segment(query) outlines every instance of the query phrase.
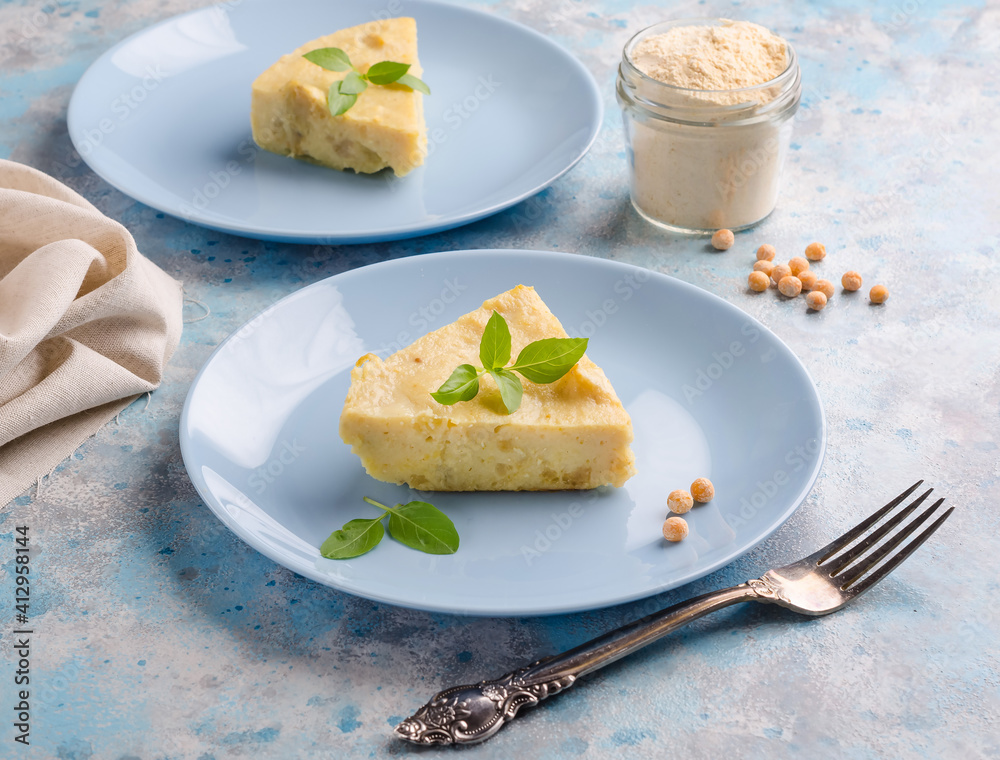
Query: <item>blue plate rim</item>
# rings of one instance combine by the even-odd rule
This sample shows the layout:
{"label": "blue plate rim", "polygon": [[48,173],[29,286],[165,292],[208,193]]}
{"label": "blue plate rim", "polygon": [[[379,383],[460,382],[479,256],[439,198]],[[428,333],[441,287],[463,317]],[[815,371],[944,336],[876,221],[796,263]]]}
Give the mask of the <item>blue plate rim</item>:
{"label": "blue plate rim", "polygon": [[[666,274],[627,263],[576,253],[522,249],[465,249],[424,254],[404,259],[392,259],[345,271],[303,287],[272,304],[233,330],[212,352],[192,380],[181,412],[179,430],[182,461],[195,489],[212,512],[245,543],[277,564],[332,589],[374,601],[417,610],[473,617],[527,617],[568,614],[606,608],[655,596],[703,578],[738,559],[773,535],[803,503],[814,486],[824,464],[828,440],[828,423],[819,390],[804,364],[786,343],[764,324],[723,298],[687,282]],[[331,280],[379,271],[412,259],[460,260],[468,256],[481,257],[485,255],[529,255],[534,258],[543,258],[631,273],[640,272],[668,282],[668,287],[677,287],[707,298],[717,306],[738,315],[772,337],[777,345],[797,366],[811,391],[819,417],[818,435],[820,446],[811,471],[799,492],[790,497],[789,505],[767,529],[751,538],[747,543],[706,566],[687,572],[658,586],[588,604],[546,605],[542,608],[515,609],[510,607],[488,606],[473,609],[433,603],[410,603],[405,599],[366,591],[351,580],[339,579],[335,585],[329,577],[304,564],[291,567],[266,544],[214,503],[214,496],[195,473],[191,444],[186,436],[192,399],[201,378],[219,353],[249,324],[311,288],[316,288]]]}
{"label": "blue plate rim", "polygon": [[103,52],[89,65],[74,87],[67,109],[67,129],[73,148],[95,174],[124,194],[151,208],[186,222],[219,232],[268,241],[304,244],[342,245],[385,242],[429,235],[473,223],[516,205],[546,189],[569,171],[587,155],[601,131],[604,118],[604,106],[600,88],[592,72],[568,49],[536,30],[518,22],[481,10],[439,0],[405,0],[409,3],[449,8],[449,12],[466,13],[487,18],[492,22],[517,29],[558,52],[582,75],[591,110],[588,139],[575,156],[563,167],[547,179],[507,200],[445,220],[429,221],[363,233],[318,235],[287,229],[257,230],[250,225],[224,224],[186,214],[180,209],[154,202],[148,193],[127,191],[104,167],[95,167],[80,150],[75,138],[81,109],[82,87],[98,74],[94,72],[119,49],[141,34],[213,8],[238,9],[230,3],[220,3],[174,15],[136,31]]}

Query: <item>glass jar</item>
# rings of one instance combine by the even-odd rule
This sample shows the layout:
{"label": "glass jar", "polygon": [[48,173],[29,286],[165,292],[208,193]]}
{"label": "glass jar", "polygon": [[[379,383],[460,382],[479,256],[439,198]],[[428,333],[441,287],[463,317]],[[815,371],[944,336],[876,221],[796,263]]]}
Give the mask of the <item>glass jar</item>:
{"label": "glass jar", "polygon": [[752,226],[768,216],[775,207],[792,130],[792,120],[801,98],[801,78],[797,57],[791,45],[787,45],[788,67],[777,77],[760,85],[729,90],[699,90],[673,86],[649,77],[636,67],[631,56],[640,41],[679,26],[723,25],[731,22],[721,19],[688,19],[660,23],[638,32],[624,47],[617,82],[617,98],[622,110],[629,164],[631,201],[640,214],[652,223],[675,232],[706,233],[722,228],[737,230]]}

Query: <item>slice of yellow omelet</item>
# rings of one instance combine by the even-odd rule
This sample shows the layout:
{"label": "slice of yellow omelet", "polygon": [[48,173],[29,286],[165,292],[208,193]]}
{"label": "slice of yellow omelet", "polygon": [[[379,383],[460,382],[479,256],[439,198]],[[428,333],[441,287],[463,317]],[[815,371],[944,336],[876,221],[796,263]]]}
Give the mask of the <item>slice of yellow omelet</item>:
{"label": "slice of yellow omelet", "polygon": [[314,40],[284,56],[256,79],[252,88],[251,118],[253,138],[260,147],[275,153],[308,160],[340,170],[349,169],[362,173],[372,173],[390,167],[397,176],[402,176],[423,163],[428,148],[421,93],[399,84],[369,86],[346,113],[333,117],[327,106],[327,94],[332,82],[344,79],[348,72],[328,71],[301,56],[317,48],[336,47],[344,50],[358,71],[366,72],[371,65],[385,60],[411,64],[408,73],[420,78],[423,72],[418,59],[416,21],[411,18],[393,18],[357,25]]}

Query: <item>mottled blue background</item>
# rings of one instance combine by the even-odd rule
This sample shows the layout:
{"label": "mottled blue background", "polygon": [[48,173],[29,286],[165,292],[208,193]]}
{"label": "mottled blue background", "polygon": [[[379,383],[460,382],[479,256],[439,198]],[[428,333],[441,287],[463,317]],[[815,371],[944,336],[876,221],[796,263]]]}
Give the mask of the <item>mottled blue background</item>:
{"label": "mottled blue background", "polygon": [[[691,2],[640,4],[620,0],[467,2],[556,38],[591,69],[605,93],[605,125],[589,156],[546,192],[490,219],[451,232],[395,243],[342,248],[271,244],[208,232],[135,203],[74,161],[64,119],[72,88],[87,66],[112,44],[155,21],[202,4],[188,0],[0,4],[0,155],[52,172],[132,231],[141,250],[211,308],[211,317],[189,324],[160,391],[129,408],[44,481],[0,513],[0,588],[12,590],[13,526],[28,523],[33,533],[34,710],[30,751],[13,743],[10,613],[0,611],[0,757],[84,758],[371,757],[412,752],[391,737],[390,727],[441,687],[496,674],[685,597],[739,581],[815,548],[918,477],[928,478],[958,509],[943,531],[864,600],[831,617],[807,621],[777,608],[743,607],[723,611],[596,675],[526,716],[469,756],[764,758],[1000,757],[997,594],[1000,313],[998,297],[1000,7],[997,3],[895,2]],[[307,283],[364,264],[439,250],[486,247],[558,249],[630,262],[682,278],[733,302],[772,328],[799,354],[821,389],[830,428],[824,472],[806,503],[775,536],[729,567],[674,593],[603,611],[536,619],[474,619],[396,609],[348,596],[293,575],[239,542],[202,505],[185,475],[178,447],[178,417],[190,381],[218,341],[266,306]],[[800,55],[805,89],[778,211],[724,254],[711,253],[702,240],[667,236],[642,222],[628,204],[624,156],[612,82],[621,47],[632,32],[664,18],[719,15],[757,21],[791,40]],[[839,294],[822,314],[745,288],[755,246],[768,241],[790,255],[814,239],[826,242],[830,272],[857,269],[892,292],[883,308]]]}

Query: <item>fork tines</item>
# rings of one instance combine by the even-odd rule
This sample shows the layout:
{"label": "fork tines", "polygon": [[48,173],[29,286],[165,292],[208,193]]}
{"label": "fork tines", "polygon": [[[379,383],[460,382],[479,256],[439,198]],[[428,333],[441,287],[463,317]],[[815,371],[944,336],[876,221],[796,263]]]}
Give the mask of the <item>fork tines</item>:
{"label": "fork tines", "polygon": [[893,554],[898,546],[928,521],[944,502],[944,498],[939,499],[907,524],[899,527],[930,495],[933,489],[928,489],[907,506],[899,508],[922,484],[920,480],[868,518],[820,551],[817,564],[829,572],[831,577],[837,580],[841,589],[854,594],[861,593],[880,581],[911,554],[917,548],[949,517],[955,507],[948,508],[911,541]]}

